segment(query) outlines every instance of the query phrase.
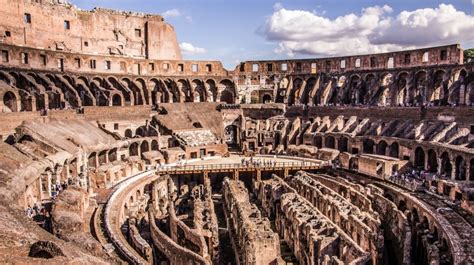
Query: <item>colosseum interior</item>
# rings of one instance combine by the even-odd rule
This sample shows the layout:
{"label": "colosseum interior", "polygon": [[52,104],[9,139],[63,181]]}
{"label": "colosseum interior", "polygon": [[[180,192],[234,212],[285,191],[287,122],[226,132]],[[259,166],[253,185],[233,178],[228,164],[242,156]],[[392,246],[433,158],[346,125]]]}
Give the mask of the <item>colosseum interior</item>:
{"label": "colosseum interior", "polygon": [[0,140],[0,261],[5,264],[402,264],[474,264],[474,69],[474,62],[464,63],[462,50],[459,44],[377,54],[294,60],[246,61],[229,71],[218,61],[183,61],[174,29],[162,16],[97,8],[87,12],[61,0],[0,0]]}

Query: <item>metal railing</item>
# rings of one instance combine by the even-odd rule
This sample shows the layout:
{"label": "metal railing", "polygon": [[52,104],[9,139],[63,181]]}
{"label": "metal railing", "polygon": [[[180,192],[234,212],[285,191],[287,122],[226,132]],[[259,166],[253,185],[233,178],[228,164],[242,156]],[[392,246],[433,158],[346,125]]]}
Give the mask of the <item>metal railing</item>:
{"label": "metal railing", "polygon": [[297,162],[291,162],[257,163],[252,163],[244,164],[240,163],[222,164],[196,165],[177,165],[169,166],[165,165],[156,167],[157,172],[178,172],[186,171],[223,170],[254,170],[259,169],[268,170],[290,168],[297,168],[320,167],[322,163],[303,161],[299,161]]}

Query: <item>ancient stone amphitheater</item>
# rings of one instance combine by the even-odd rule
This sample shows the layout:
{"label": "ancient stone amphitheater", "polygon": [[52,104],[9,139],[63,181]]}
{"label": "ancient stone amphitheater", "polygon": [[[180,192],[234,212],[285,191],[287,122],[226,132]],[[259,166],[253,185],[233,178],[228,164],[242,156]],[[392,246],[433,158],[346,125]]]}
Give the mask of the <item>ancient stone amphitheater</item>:
{"label": "ancient stone amphitheater", "polygon": [[0,262],[7,264],[124,264],[474,264],[474,63],[464,63],[462,49],[457,45],[366,55],[283,61],[247,61],[228,71],[217,61],[183,61],[174,30],[161,16],[101,9],[83,11],[61,0],[0,0],[0,214]]}

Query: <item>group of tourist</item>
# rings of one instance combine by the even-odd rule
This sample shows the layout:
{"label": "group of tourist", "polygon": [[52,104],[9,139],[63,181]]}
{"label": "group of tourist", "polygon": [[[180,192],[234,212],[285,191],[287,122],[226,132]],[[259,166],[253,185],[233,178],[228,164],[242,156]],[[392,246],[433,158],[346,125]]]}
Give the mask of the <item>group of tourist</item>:
{"label": "group of tourist", "polygon": [[29,205],[26,211],[26,216],[34,221],[44,229],[48,231],[51,231],[51,214],[50,209],[47,208],[46,205],[38,204],[40,203],[35,203],[33,207]]}
{"label": "group of tourist", "polygon": [[251,158],[249,159],[242,158],[241,163],[242,166],[249,167],[275,167],[276,165],[276,161],[272,160],[267,160],[253,159],[253,157],[249,157]]}
{"label": "group of tourist", "polygon": [[422,170],[414,169],[415,168],[412,169],[407,171],[403,173],[398,173],[400,172],[396,171],[389,177],[389,180],[395,183],[409,188],[413,190],[415,190],[421,187],[425,187],[426,181],[427,181],[426,177],[426,172]]}

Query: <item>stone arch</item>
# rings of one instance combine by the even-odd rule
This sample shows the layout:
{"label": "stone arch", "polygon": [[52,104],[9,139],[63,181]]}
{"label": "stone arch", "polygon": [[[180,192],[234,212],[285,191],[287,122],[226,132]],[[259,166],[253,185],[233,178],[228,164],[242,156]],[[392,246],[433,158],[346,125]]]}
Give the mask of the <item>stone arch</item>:
{"label": "stone arch", "polygon": [[228,104],[235,104],[235,99],[237,95],[233,82],[227,79],[225,79],[220,82],[220,83],[222,87],[220,94],[220,100],[221,102],[225,102]]}
{"label": "stone arch", "polygon": [[165,83],[161,80],[155,79],[157,78],[152,78],[150,81],[154,86],[151,93],[152,101],[152,105],[156,105],[160,103],[169,103],[171,99],[170,97],[170,93]]}
{"label": "stone arch", "polygon": [[336,144],[334,136],[330,135],[328,136],[326,136],[325,141],[325,147],[328,148],[334,149],[336,148]]}
{"label": "stone arch", "polygon": [[387,152],[387,149],[388,145],[386,141],[382,140],[377,144],[376,150],[377,148],[377,152],[375,152],[379,155],[381,155],[385,156]]}
{"label": "stone arch", "polygon": [[139,146],[137,142],[133,142],[135,143],[130,144],[129,149],[129,156],[138,156],[139,154]]}
{"label": "stone arch", "polygon": [[464,158],[462,156],[458,155],[456,158],[455,163],[455,179],[458,180],[466,180],[466,162]]}
{"label": "stone arch", "polygon": [[438,164],[436,151],[432,150],[434,149],[429,149],[428,152],[428,160],[427,171],[433,173],[439,172],[438,171]]}
{"label": "stone arch", "polygon": [[293,87],[290,92],[288,96],[288,105],[291,106],[295,104],[298,100],[300,97],[301,92],[300,91],[302,90],[303,80],[300,78],[295,78],[292,83]]}
{"label": "stone arch", "polygon": [[390,146],[390,150],[389,155],[390,157],[399,158],[399,146],[398,142],[393,142]]}
{"label": "stone arch", "polygon": [[448,152],[443,152],[440,158],[441,160],[441,162],[440,173],[447,176],[449,178],[451,177],[452,173],[452,166],[450,156]]}
{"label": "stone arch", "polygon": [[11,91],[7,91],[4,91],[2,99],[3,107],[2,112],[18,112],[19,110],[19,106],[18,101],[19,103],[19,98],[17,94]]}
{"label": "stone arch", "polygon": [[401,72],[397,75],[396,80],[396,86],[397,84],[396,95],[392,98],[394,98],[394,102],[393,100],[394,105],[403,105],[406,103],[407,97],[408,91],[407,93],[408,87],[408,73],[406,72]]}
{"label": "stone arch", "polygon": [[216,85],[216,81],[212,79],[207,79],[209,80],[206,80],[205,84],[204,84],[207,91],[208,97],[208,101],[212,102],[216,102],[218,98],[218,90]]}
{"label": "stone arch", "polygon": [[265,94],[262,96],[262,100],[261,102],[265,104],[267,103],[271,103],[272,101],[272,96],[269,94]]}
{"label": "stone arch", "polygon": [[315,136],[313,141],[315,142],[312,144],[318,148],[322,148],[323,146],[323,141],[322,136],[318,135],[316,136]]}
{"label": "stone arch", "polygon": [[91,167],[97,168],[98,167],[97,160],[97,153],[95,152],[93,152],[89,155],[88,160],[88,166]]}
{"label": "stone arch", "polygon": [[208,100],[208,92],[204,84],[201,80],[195,79],[191,82],[194,94],[193,102],[207,102]]}
{"label": "stone arch", "polygon": [[144,137],[146,137],[146,128],[145,130],[144,126],[142,126],[138,127],[135,131],[135,136]]}
{"label": "stone arch", "polygon": [[115,148],[111,149],[108,153],[108,156],[109,162],[113,162],[117,161],[117,148]]}
{"label": "stone arch", "polygon": [[152,140],[151,143],[151,150],[156,151],[160,150],[159,149],[159,145],[157,140]]}
{"label": "stone arch", "polygon": [[164,81],[164,83],[166,86],[170,94],[170,101],[168,102],[181,102],[185,100],[181,98],[183,98],[177,84],[174,80],[170,79],[168,79]]}
{"label": "stone arch", "polygon": [[147,83],[143,78],[136,78],[134,83],[139,89],[143,96],[143,104],[148,105],[150,104],[149,99],[149,93]]}
{"label": "stone arch", "polygon": [[339,141],[338,147],[340,152],[348,152],[348,141],[349,141],[347,137],[341,137]]}
{"label": "stone arch", "polygon": [[180,95],[182,96],[182,100],[179,102],[193,102],[193,94],[194,94],[187,80],[181,79],[180,79],[176,82]]}
{"label": "stone arch", "polygon": [[123,98],[123,102],[122,105],[131,105],[135,102],[134,97],[132,90],[126,86],[121,82],[115,77],[113,76],[109,76],[108,78],[107,76],[107,81],[118,91],[120,92]]}
{"label": "stone arch", "polygon": [[316,77],[311,77],[306,80],[304,89],[300,98],[300,103],[306,105],[309,103],[311,93],[317,81]]}
{"label": "stone arch", "polygon": [[101,151],[98,155],[99,163],[99,165],[103,165],[107,163],[108,162],[107,155],[108,154],[107,150],[105,150]]}
{"label": "stone arch", "polygon": [[444,84],[443,86],[444,77],[446,73],[444,70],[437,70],[433,75],[433,85],[427,89],[426,97],[426,101],[434,103],[436,105],[440,105],[440,101],[444,95],[450,94],[449,93],[449,92],[444,90]]}
{"label": "stone arch", "polygon": [[373,154],[374,152],[374,148],[375,142],[371,139],[364,139],[363,144],[363,152],[367,154]]}
{"label": "stone arch", "polygon": [[149,151],[149,145],[148,141],[143,141],[140,146],[141,155],[143,156],[144,153]]}
{"label": "stone arch", "polygon": [[112,95],[112,106],[123,106],[122,96],[120,94],[116,93]]}
{"label": "stone arch", "polygon": [[131,129],[126,129],[124,133],[125,138],[133,138],[133,133]]}
{"label": "stone arch", "polygon": [[133,96],[134,101],[133,104],[134,105],[143,105],[145,101],[144,100],[143,91],[130,79],[126,77],[125,77],[121,79],[122,83],[124,83],[125,87],[130,91]]}
{"label": "stone arch", "polygon": [[424,169],[425,167],[425,153],[423,149],[424,148],[418,147],[415,149],[414,156],[414,165],[415,167]]}

